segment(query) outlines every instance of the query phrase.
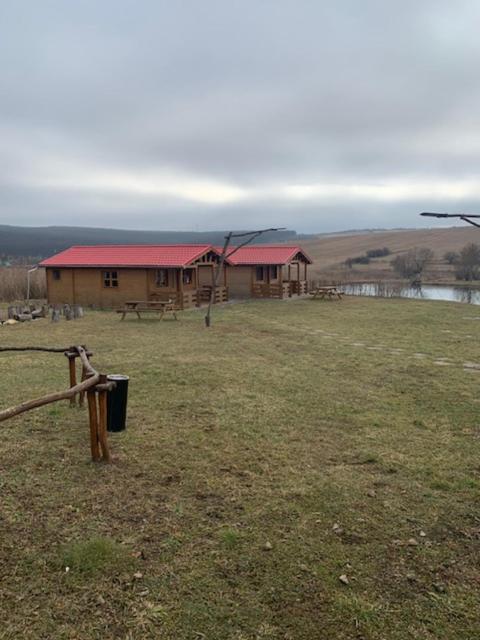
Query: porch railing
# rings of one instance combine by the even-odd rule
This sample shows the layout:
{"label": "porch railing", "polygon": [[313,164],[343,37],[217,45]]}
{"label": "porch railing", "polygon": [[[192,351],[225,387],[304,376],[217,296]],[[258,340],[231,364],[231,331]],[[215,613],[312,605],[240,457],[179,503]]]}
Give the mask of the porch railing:
{"label": "porch railing", "polygon": [[289,283],[271,283],[269,284],[255,283],[252,289],[252,293],[253,297],[258,298],[277,298],[281,299],[289,296]]}
{"label": "porch railing", "polygon": [[293,295],[305,295],[308,290],[307,281],[288,281],[280,283],[254,283],[252,290],[253,297],[258,298],[277,298],[281,299],[289,297]]}
{"label": "porch railing", "polygon": [[292,295],[306,295],[308,292],[308,284],[306,280],[302,280],[300,281],[292,281],[291,283],[291,287]]}
{"label": "porch railing", "polygon": [[[224,286],[217,286],[215,289],[215,294],[213,302],[216,304],[228,301],[228,288]],[[199,304],[203,302],[204,303],[208,303],[210,300],[211,291],[212,287],[207,285],[198,290],[198,300]]]}

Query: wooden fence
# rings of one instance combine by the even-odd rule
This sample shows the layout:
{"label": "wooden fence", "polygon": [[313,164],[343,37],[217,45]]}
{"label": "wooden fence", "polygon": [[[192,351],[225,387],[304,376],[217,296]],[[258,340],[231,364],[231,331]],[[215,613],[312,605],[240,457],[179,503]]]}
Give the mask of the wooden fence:
{"label": "wooden fence", "polygon": [[[43,396],[0,411],[0,422],[42,406],[64,400],[69,400],[71,406],[76,406],[77,400],[80,407],[85,405],[85,394],[87,397],[90,433],[90,444],[92,460],[96,462],[102,460],[109,463],[111,459],[107,438],[107,393],[115,387],[115,383],[107,380],[107,376],[96,371],[90,362],[90,358],[93,354],[84,346],[72,346],[67,348],[33,347],[0,347],[0,352],[15,352],[34,351],[54,353],[62,353],[68,358],[70,388],[64,391],[52,393]],[[77,358],[81,366],[81,380],[77,383]]]}

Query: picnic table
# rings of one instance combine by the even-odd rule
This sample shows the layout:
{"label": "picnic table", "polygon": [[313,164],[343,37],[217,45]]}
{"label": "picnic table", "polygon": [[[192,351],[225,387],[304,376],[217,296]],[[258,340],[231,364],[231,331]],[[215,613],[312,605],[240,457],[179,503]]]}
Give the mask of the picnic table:
{"label": "picnic table", "polygon": [[122,314],[121,320],[124,320],[127,313],[135,313],[140,320],[141,318],[141,313],[150,312],[154,312],[159,314],[159,320],[162,320],[166,314],[171,314],[176,321],[178,319],[176,313],[180,309],[173,300],[169,299],[168,300],[156,301],[126,301],[123,308],[116,311]]}
{"label": "picnic table", "polygon": [[336,297],[340,300],[344,294],[337,286],[331,285],[333,286],[318,286],[308,293],[312,296],[312,299],[323,299],[327,298],[327,299],[331,300]]}

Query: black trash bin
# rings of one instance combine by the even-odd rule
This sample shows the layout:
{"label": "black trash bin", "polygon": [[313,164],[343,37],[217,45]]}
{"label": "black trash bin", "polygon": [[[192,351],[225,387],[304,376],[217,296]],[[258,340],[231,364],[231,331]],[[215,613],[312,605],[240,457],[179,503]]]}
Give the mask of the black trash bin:
{"label": "black trash bin", "polygon": [[107,431],[112,432],[119,432],[125,430],[126,426],[126,420],[128,393],[128,385],[129,377],[124,375],[117,374],[107,375],[108,381],[113,381],[117,384],[114,389],[108,392],[107,413]]}

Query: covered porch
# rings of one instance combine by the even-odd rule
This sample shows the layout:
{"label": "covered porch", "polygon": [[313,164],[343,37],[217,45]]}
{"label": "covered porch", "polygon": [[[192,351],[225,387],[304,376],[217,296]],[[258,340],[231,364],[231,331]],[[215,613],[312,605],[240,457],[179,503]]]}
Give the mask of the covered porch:
{"label": "covered porch", "polygon": [[255,267],[253,275],[252,290],[252,296],[256,298],[276,298],[281,299],[304,295],[308,294],[307,271],[307,262],[302,262],[299,260],[283,265],[264,265]]}
{"label": "covered porch", "polygon": [[[149,269],[147,275],[147,281],[148,301],[154,301],[171,300],[181,309],[208,304],[214,284],[215,272],[219,258],[215,252],[211,251],[207,253],[190,265],[182,267],[176,267]],[[228,289],[226,285],[226,269],[224,266],[218,284],[215,288],[214,303],[226,302],[228,298]]]}

